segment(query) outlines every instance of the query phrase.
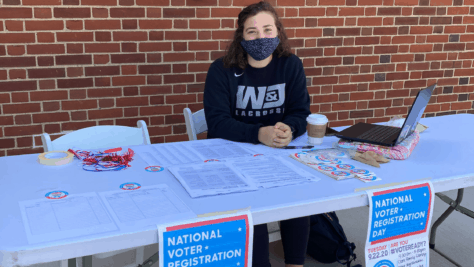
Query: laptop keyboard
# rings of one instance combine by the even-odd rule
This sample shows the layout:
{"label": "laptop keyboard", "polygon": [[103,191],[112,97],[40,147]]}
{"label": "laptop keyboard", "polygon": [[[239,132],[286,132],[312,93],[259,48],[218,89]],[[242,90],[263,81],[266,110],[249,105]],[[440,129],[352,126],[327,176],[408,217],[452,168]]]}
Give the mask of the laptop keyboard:
{"label": "laptop keyboard", "polygon": [[377,142],[381,142],[385,140],[387,138],[401,130],[400,128],[392,127],[373,127],[373,128],[357,137],[359,139],[363,139],[372,141]]}

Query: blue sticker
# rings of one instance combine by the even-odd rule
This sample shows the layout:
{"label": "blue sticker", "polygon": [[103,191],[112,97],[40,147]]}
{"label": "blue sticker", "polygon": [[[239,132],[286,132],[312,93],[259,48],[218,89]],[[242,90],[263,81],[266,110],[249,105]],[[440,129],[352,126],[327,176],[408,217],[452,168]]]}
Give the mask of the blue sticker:
{"label": "blue sticker", "polygon": [[370,174],[370,171],[363,169],[354,169],[350,170],[350,172],[355,174],[366,175]]}
{"label": "blue sticker", "polygon": [[337,176],[342,177],[346,177],[351,175],[351,173],[344,171],[334,171],[332,172],[331,173],[331,174]]}
{"label": "blue sticker", "polygon": [[51,191],[53,192],[49,192],[44,196],[48,199],[62,199],[68,196],[68,192],[64,191]]}
{"label": "blue sticker", "polygon": [[136,190],[142,187],[141,186],[141,185],[137,183],[132,182],[130,183],[125,183],[120,185],[120,188],[123,190]]}
{"label": "blue sticker", "polygon": [[374,267],[395,267],[395,265],[389,260],[383,259],[385,260],[382,260],[375,264]]}
{"label": "blue sticker", "polygon": [[205,163],[210,162],[219,162],[219,160],[215,159],[209,159],[204,161]]}
{"label": "blue sticker", "polygon": [[334,171],[337,169],[334,167],[330,166],[321,164],[321,165],[318,166],[318,169],[324,171]]}
{"label": "blue sticker", "polygon": [[146,171],[151,172],[160,172],[164,170],[164,168],[160,166],[149,166],[145,168]]}
{"label": "blue sticker", "polygon": [[355,166],[348,164],[337,164],[339,165],[335,165],[340,169],[350,170],[355,168]]}

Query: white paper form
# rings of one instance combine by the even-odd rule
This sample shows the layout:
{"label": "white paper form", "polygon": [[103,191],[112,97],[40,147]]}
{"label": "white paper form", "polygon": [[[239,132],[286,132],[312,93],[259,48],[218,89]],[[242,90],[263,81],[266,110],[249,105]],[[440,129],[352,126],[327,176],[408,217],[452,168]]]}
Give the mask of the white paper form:
{"label": "white paper form", "polygon": [[203,160],[214,159],[220,159],[238,157],[247,156],[251,156],[254,154],[240,145],[241,143],[220,139],[208,139],[195,142],[191,142],[187,143],[193,150],[200,154]]}
{"label": "white paper form", "polygon": [[99,198],[95,192],[75,195],[69,195],[63,199],[39,199],[23,201],[19,203],[28,241],[31,244],[51,241],[81,236],[105,232],[118,230],[116,225],[101,202]]}
{"label": "white paper form", "polygon": [[[271,155],[286,156],[293,153],[300,152],[302,149],[286,149],[270,147],[262,144],[239,143],[242,147],[251,151],[255,154]],[[297,138],[291,141],[287,146],[309,146],[308,141],[307,143],[308,137],[306,132],[304,134]],[[317,149],[329,148],[332,146],[324,145],[318,145],[318,146],[313,147]]]}
{"label": "white paper form", "polygon": [[172,143],[168,144],[162,144],[146,146],[136,147],[135,150],[140,157],[150,166],[164,166],[166,167],[174,165],[186,164],[190,163],[203,161],[203,157],[194,151],[195,150],[190,149],[188,143]]}
{"label": "white paper form", "polygon": [[180,182],[192,198],[222,194],[257,190],[256,185],[248,180],[240,174],[229,164],[220,162],[212,162],[182,166],[174,166],[169,168],[169,170]]}
{"label": "white paper form", "polygon": [[274,156],[257,156],[259,157],[232,159],[228,162],[247,178],[255,183],[258,187],[267,188],[290,185],[319,181],[320,179],[311,174],[284,160],[280,157]]}
{"label": "white paper form", "polygon": [[135,190],[117,190],[98,193],[105,204],[105,205],[121,229],[144,227],[164,223],[170,220],[179,220],[197,217],[176,195],[166,184],[158,184],[160,185],[145,186]]}

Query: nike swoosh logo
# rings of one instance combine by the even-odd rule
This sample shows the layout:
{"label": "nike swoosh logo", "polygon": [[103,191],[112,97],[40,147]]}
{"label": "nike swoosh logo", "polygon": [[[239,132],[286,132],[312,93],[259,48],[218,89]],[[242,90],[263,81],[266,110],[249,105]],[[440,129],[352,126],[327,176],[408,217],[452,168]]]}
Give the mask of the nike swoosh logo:
{"label": "nike swoosh logo", "polygon": [[235,77],[240,77],[240,76],[244,74],[242,73],[239,75],[238,75],[235,73],[234,72]]}

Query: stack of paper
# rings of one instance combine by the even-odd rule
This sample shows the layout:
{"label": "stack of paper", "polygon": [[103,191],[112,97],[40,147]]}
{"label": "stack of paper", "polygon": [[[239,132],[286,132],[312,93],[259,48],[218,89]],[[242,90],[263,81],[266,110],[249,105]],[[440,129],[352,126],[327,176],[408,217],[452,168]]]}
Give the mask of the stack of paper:
{"label": "stack of paper", "polygon": [[258,187],[267,188],[290,185],[312,182],[320,180],[320,179],[311,174],[284,160],[281,157],[273,156],[268,157],[264,156],[257,156],[259,157],[233,159],[227,161],[244,176],[254,182]]}
{"label": "stack of paper", "polygon": [[181,166],[173,166],[168,169],[174,175],[187,191],[192,198],[197,197],[232,193],[258,190],[257,189],[256,185],[237,172],[229,163],[221,162],[211,162],[207,163],[204,163]]}

